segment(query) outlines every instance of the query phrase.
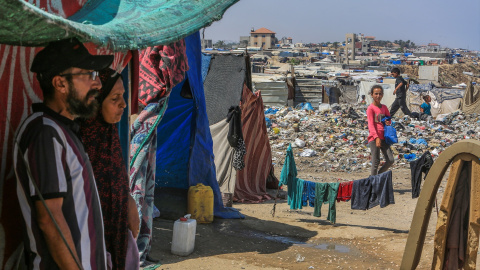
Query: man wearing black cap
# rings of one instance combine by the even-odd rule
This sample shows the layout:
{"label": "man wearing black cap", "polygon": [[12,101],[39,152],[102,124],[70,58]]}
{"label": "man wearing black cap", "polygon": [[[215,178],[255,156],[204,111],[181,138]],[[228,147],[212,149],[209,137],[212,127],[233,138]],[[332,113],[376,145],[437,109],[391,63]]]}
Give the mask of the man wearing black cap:
{"label": "man wearing black cap", "polygon": [[17,177],[17,193],[25,223],[25,253],[28,269],[107,269],[107,257],[105,248],[102,216],[98,194],[90,161],[77,134],[79,128],[73,120],[78,117],[91,117],[97,110],[98,105],[95,98],[101,86],[97,71],[110,66],[114,56],[94,56],[76,39],[68,39],[51,43],[36,55],[31,66],[31,71],[35,72],[43,93],[44,103],[32,104],[33,113],[21,125],[15,138],[14,159],[15,172]]}

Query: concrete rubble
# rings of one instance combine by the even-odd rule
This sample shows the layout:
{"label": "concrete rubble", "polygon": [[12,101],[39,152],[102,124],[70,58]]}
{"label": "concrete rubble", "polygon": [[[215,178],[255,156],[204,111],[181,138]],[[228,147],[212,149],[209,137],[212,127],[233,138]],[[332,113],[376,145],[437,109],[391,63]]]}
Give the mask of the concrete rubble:
{"label": "concrete rubble", "polygon": [[[272,152],[272,158],[277,170],[281,170],[284,161],[286,149],[290,143],[294,148],[298,170],[312,170],[316,172],[355,172],[369,170],[370,166],[370,150],[367,145],[368,131],[366,113],[367,105],[335,104],[328,106],[322,104],[314,110],[303,110],[290,107],[278,108],[265,108],[265,114]],[[426,151],[430,151],[434,158],[452,144],[460,140],[480,137],[479,114],[464,115],[460,110],[449,114],[442,115],[436,119],[430,117],[425,121],[420,121],[407,116],[393,118],[393,125],[396,129],[399,143],[393,145],[392,148],[396,161],[392,169],[400,167],[409,168],[409,162],[419,157]]]}

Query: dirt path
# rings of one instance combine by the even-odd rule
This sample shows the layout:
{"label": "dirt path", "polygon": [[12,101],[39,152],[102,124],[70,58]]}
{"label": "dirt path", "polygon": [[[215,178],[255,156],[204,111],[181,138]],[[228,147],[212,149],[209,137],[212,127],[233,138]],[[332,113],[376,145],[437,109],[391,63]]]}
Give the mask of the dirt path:
{"label": "dirt path", "polygon": [[[327,206],[323,207],[323,217],[312,217],[313,208],[307,207],[300,210],[290,210],[284,198],[277,201],[275,218],[271,214],[274,201],[269,201],[259,204],[233,204],[247,217],[242,220],[227,220],[217,219],[211,224],[198,224],[197,229],[195,252],[187,257],[171,255],[170,250],[173,221],[158,219],[154,220],[154,240],[151,255],[161,260],[163,264],[159,269],[399,269],[407,237],[417,200],[411,198],[410,171],[405,165],[394,170],[393,176],[395,203],[384,208],[376,207],[367,211],[351,210],[349,201],[337,203],[337,222],[333,225],[325,218]],[[418,269],[430,269],[433,252],[433,237],[436,224],[436,213],[432,213],[421,262]],[[345,174],[307,172],[308,176],[319,178],[353,180],[367,177],[367,173]],[[443,189],[441,188],[437,196],[440,200]],[[274,189],[270,191],[271,195],[275,193]]]}

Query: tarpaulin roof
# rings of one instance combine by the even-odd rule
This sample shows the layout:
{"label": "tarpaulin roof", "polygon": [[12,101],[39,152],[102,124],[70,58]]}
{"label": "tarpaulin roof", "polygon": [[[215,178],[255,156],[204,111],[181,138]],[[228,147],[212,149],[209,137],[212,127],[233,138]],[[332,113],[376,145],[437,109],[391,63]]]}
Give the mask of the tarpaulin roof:
{"label": "tarpaulin roof", "polygon": [[78,12],[67,18],[52,14],[22,0],[0,0],[1,9],[0,14],[0,43],[5,44],[25,46],[43,46],[50,41],[73,37],[77,37],[84,42],[90,41],[98,45],[107,47],[114,51],[121,51],[139,49],[155,45],[162,45],[171,43],[187,36],[221,18],[226,10],[239,0],[198,0],[194,1],[176,0],[89,0]]}

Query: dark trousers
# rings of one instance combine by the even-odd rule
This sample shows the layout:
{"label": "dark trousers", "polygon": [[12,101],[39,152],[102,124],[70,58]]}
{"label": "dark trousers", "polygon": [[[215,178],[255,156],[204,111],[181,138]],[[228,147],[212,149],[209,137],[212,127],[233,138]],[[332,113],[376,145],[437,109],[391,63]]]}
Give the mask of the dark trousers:
{"label": "dark trousers", "polygon": [[396,98],[391,107],[390,114],[393,117],[396,112],[401,108],[402,112],[406,115],[410,116],[411,114],[411,113],[407,106],[405,97],[401,98]]}

